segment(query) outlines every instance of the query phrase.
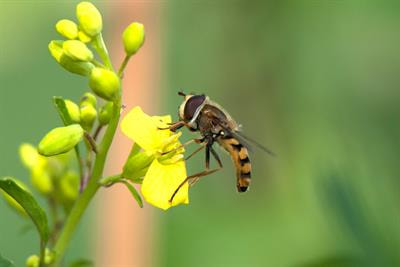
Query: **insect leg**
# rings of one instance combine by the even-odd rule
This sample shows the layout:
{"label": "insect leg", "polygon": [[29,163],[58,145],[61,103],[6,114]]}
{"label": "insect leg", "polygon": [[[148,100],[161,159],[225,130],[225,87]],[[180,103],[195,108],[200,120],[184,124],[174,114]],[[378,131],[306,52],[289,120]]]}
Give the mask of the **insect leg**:
{"label": "insect leg", "polygon": [[171,123],[169,127],[161,128],[157,128],[160,130],[169,130],[173,132],[174,132],[179,129],[183,127],[186,123],[183,121],[179,121],[174,123]]}
{"label": "insect leg", "polygon": [[196,181],[201,177],[203,177],[211,174],[221,169],[222,168],[215,168],[217,169],[210,170],[206,170],[190,176],[186,177],[186,178],[178,187],[174,192],[169,201],[170,202],[174,201],[173,200],[173,199],[181,187],[187,182],[192,179],[196,179]]}
{"label": "insect leg", "polygon": [[186,156],[185,160],[191,159],[190,158],[200,151],[206,147],[206,145],[202,144],[200,147],[193,152],[187,157]]}
{"label": "insect leg", "polygon": [[168,151],[161,153],[161,155],[164,155],[178,150],[194,142],[198,144],[202,143],[204,139],[202,138],[198,139],[194,138],[196,139],[192,139],[179,146],[178,147]]}
{"label": "insect leg", "polygon": [[214,149],[210,146],[210,150],[212,154],[218,163],[220,168],[224,168],[223,167],[222,163],[218,155]]}
{"label": "insect leg", "polygon": [[206,146],[205,161],[206,170],[209,170],[210,160],[210,146],[208,143]]}

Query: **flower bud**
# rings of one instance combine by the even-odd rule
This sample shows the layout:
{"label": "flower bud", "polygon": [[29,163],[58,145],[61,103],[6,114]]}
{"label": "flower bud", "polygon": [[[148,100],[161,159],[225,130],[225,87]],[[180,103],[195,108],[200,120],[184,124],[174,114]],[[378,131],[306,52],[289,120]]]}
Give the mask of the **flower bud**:
{"label": "flower bud", "polygon": [[124,30],[123,35],[123,41],[124,47],[126,54],[130,56],[136,53],[143,44],[144,42],[145,37],[144,28],[143,24],[135,22],[133,22]]}
{"label": "flower bud", "polygon": [[72,122],[75,123],[79,123],[80,121],[80,111],[78,105],[72,101],[67,99],[64,100],[66,107],[66,108],[70,117]]}
{"label": "flower bud", "polygon": [[124,166],[122,176],[125,178],[132,179],[136,179],[144,176],[146,173],[150,165],[154,159],[155,158],[153,154],[144,152],[140,152],[138,153],[133,155],[129,157]]}
{"label": "flower bud", "polygon": [[34,188],[38,190],[41,194],[46,195],[47,195],[53,192],[53,188],[54,189],[52,180],[49,174],[44,167],[40,166],[33,168],[31,174],[31,181]]}
{"label": "flower bud", "polygon": [[55,258],[55,252],[50,250],[51,249],[46,248],[45,251],[44,263],[47,265],[48,265],[54,262]]}
{"label": "flower bud", "polygon": [[111,118],[112,114],[113,106],[113,102],[108,102],[100,109],[99,114],[99,121],[100,125],[104,125],[103,126],[108,124]]}
{"label": "flower bud", "polygon": [[57,22],[55,27],[56,27],[57,32],[68,39],[76,39],[78,36],[78,27],[75,22],[72,21],[67,19],[62,19]]}
{"label": "flower bud", "polygon": [[80,116],[81,124],[85,130],[90,131],[92,127],[97,116],[97,112],[95,108],[91,105],[90,104],[86,104],[80,107]]}
{"label": "flower bud", "polygon": [[96,96],[91,93],[88,92],[84,94],[81,100],[80,105],[82,106],[87,104],[92,105],[95,109],[97,105],[97,100]]}
{"label": "flower bud", "polygon": [[93,60],[93,54],[91,50],[86,46],[86,44],[80,41],[76,40],[68,40],[63,42],[63,49],[66,55],[68,55],[72,60],[81,61],[89,61]]}
{"label": "flower bud", "polygon": [[[40,257],[36,255],[30,255],[26,261],[26,266],[29,267],[39,267],[40,259]],[[45,251],[44,260],[44,264],[48,265],[54,262],[55,257],[55,253],[46,248]]]}
{"label": "flower bud", "polygon": [[96,36],[97,35],[101,32],[102,28],[102,18],[100,13],[98,10],[92,3],[88,2],[81,2],[77,5],[76,10],[76,15],[79,21],[81,29],[88,35],[92,37]]}
{"label": "flower bud", "polygon": [[84,32],[80,30],[78,32],[78,38],[81,42],[86,43],[88,43],[92,41],[92,38],[89,36]]}
{"label": "flower bud", "polygon": [[[9,206],[15,210],[21,215],[25,217],[29,217],[28,216],[26,212],[22,206],[12,197],[6,193],[6,192],[1,189],[0,188],[0,193],[1,193],[8,204]],[[13,180],[18,186],[27,191],[29,191],[28,187],[21,181],[13,178]]]}
{"label": "flower bud", "polygon": [[49,43],[48,47],[51,54],[55,60],[59,63],[60,63],[61,57],[62,56],[64,52],[62,47],[63,41],[59,40],[53,40]]}
{"label": "flower bud", "polygon": [[92,71],[89,78],[89,85],[95,94],[104,99],[111,101],[116,99],[118,95],[120,86],[120,80],[118,76],[113,72],[104,68],[100,68],[96,67]]}
{"label": "flower bud", "polygon": [[84,76],[88,76],[94,67],[93,63],[87,62],[75,61],[67,55],[65,53],[62,47],[63,46],[63,42],[64,41],[54,40],[50,42],[48,47],[51,54],[60,65],[68,71],[72,73],[78,74]]}
{"label": "flower bud", "polygon": [[41,155],[47,156],[51,156],[61,154],[66,152],[70,150],[77,145],[82,138],[84,132],[82,128],[79,124],[73,124],[68,126],[56,128],[47,133],[45,137],[39,142],[38,150]]}
{"label": "flower bud", "polygon": [[40,260],[39,256],[36,255],[32,255],[28,257],[26,261],[26,266],[29,267],[39,267],[39,264]]}
{"label": "flower bud", "polygon": [[77,173],[71,170],[67,172],[60,178],[59,184],[63,198],[66,201],[73,201],[78,197],[79,185],[79,177]]}
{"label": "flower bud", "polygon": [[46,159],[38,153],[37,149],[33,146],[31,144],[25,143],[20,145],[19,149],[19,153],[21,160],[25,167],[29,169],[31,169],[35,167],[36,166],[43,166],[45,163]]}

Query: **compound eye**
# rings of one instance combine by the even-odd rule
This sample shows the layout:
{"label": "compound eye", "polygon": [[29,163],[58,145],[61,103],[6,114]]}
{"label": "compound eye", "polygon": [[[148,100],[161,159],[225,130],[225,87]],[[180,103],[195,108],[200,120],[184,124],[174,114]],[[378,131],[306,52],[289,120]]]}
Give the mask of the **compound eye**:
{"label": "compound eye", "polygon": [[205,95],[195,95],[188,99],[185,105],[184,112],[184,113],[185,120],[189,120],[188,121],[192,119],[196,111],[201,105],[205,100]]}

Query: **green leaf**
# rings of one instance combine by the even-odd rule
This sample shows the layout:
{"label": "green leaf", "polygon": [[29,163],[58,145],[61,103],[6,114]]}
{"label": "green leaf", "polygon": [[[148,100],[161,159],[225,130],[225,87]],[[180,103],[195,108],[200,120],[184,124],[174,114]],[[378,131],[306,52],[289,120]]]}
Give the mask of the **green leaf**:
{"label": "green leaf", "polygon": [[67,126],[73,123],[67,109],[64,99],[60,97],[53,97],[54,104],[65,126]]}
{"label": "green leaf", "polygon": [[3,258],[1,254],[0,255],[0,267],[13,267],[15,266],[10,260]]}
{"label": "green leaf", "polygon": [[129,190],[134,198],[137,202],[140,207],[143,208],[143,203],[141,198],[139,194],[134,187],[134,186],[129,183],[130,182],[125,181],[121,181],[121,183],[125,184],[125,185]]}
{"label": "green leaf", "polygon": [[73,262],[68,266],[70,267],[93,267],[94,265],[94,263],[90,260],[84,259],[81,259],[77,260]]}
{"label": "green leaf", "polygon": [[12,178],[8,177],[0,178],[0,188],[4,190],[4,191],[18,202],[30,217],[34,223],[40,235],[42,243],[47,243],[49,237],[49,233],[47,217],[43,209],[39,205],[34,198],[31,193],[20,187]]}

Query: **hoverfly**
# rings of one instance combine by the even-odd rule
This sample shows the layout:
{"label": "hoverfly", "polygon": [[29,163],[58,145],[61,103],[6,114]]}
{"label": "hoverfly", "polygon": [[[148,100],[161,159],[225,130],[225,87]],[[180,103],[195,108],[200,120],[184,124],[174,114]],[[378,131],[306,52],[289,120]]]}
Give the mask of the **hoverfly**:
{"label": "hoverfly", "polygon": [[[225,149],[230,155],[235,165],[237,182],[236,185],[238,192],[246,192],[251,182],[251,163],[249,157],[249,145],[247,141],[251,142],[264,151],[271,155],[275,154],[250,138],[244,136],[240,131],[240,127],[224,109],[214,102],[210,100],[208,96],[204,95],[186,94],[182,92],[177,93],[185,98],[179,108],[179,122],[171,123],[168,129],[174,132],[184,126],[190,130],[195,132],[197,131],[201,134],[201,138],[192,139],[182,145],[185,146],[194,142],[201,145],[201,146],[185,159],[188,159],[198,152],[205,148],[205,160],[206,170],[187,177],[175,191],[170,200],[171,201],[184,183],[191,181],[191,185],[201,177],[211,174],[221,169],[223,166],[221,161],[213,146],[215,142]],[[217,162],[219,167],[214,169],[210,169],[210,152]]]}

